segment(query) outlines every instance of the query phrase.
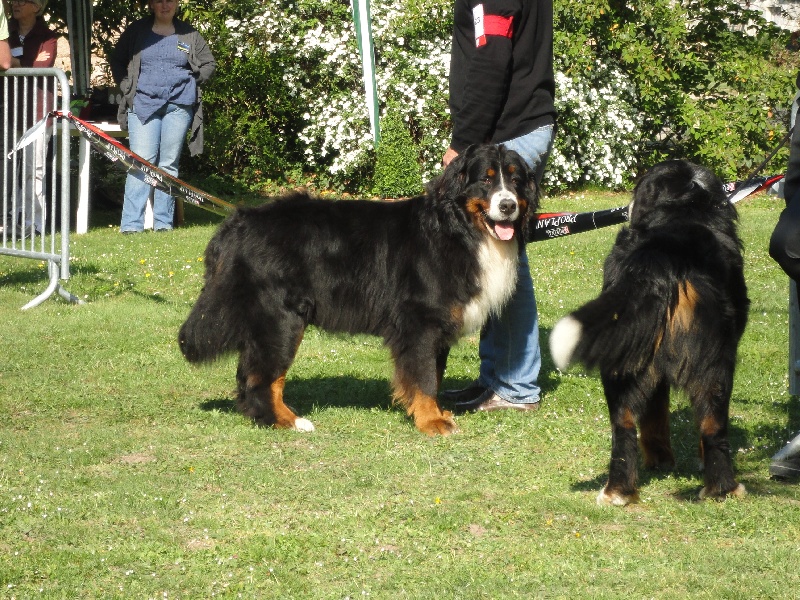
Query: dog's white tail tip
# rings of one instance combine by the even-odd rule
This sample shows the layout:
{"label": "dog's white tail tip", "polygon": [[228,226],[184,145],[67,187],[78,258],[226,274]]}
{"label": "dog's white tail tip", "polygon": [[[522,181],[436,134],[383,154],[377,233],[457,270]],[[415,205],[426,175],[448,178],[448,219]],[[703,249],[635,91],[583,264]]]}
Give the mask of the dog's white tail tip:
{"label": "dog's white tail tip", "polygon": [[561,370],[566,370],[572,359],[573,354],[582,334],[582,324],[570,314],[558,321],[552,329],[549,339],[549,343],[551,355],[557,368]]}

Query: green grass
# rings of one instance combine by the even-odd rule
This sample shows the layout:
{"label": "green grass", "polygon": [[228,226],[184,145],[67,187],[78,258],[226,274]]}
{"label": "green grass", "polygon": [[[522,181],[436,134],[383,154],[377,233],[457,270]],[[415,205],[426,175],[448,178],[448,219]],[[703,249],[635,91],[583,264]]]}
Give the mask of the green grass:
{"label": "green grass", "polygon": [[[576,368],[559,375],[545,351],[543,408],[538,413],[459,416],[460,433],[448,438],[425,439],[389,400],[391,365],[379,339],[308,332],[287,384],[287,400],[317,425],[314,434],[257,429],[233,410],[234,358],[200,369],[184,363],[174,339],[202,284],[202,253],[217,220],[187,209],[188,226],[170,233],[122,237],[112,226],[117,214],[97,212],[89,235],[72,237],[72,277],[64,286],[87,302],[79,307],[55,298],[25,313],[18,309],[46,287],[45,268],[37,262],[0,257],[0,319],[4,331],[0,373],[0,598],[35,598],[796,598],[800,589],[800,487],[768,479],[768,460],[800,427],[800,402],[787,394],[787,281],[765,250],[782,202],[761,196],[739,205],[752,310],[742,343],[731,411],[735,467],[750,494],[739,501],[697,502],[702,480],[696,469],[697,434],[685,399],[674,397],[672,411],[677,471],[666,475],[641,471],[641,504],[621,509],[595,506],[595,495],[605,482],[610,444],[608,420],[599,379]],[[617,227],[529,245],[544,342],[555,320],[598,292],[602,265]],[[453,349],[444,385],[455,386],[473,379],[478,365],[475,337]],[[546,199],[546,210],[589,210],[625,204],[626,195],[594,194]]]}

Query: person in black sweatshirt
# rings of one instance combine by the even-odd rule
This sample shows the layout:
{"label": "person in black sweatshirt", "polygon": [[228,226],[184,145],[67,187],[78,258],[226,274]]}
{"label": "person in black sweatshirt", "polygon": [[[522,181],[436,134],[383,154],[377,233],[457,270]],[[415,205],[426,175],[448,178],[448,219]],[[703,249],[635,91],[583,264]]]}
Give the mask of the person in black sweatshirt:
{"label": "person in black sweatshirt", "polygon": [[[790,152],[783,187],[783,194],[786,205],[771,236],[769,247],[770,255],[791,279],[790,285],[800,285],[800,132],[795,120],[800,102],[800,92],[799,90],[794,99],[791,112],[791,124],[793,128],[790,145]],[[774,477],[789,479],[800,479],[800,433],[793,440],[772,457],[769,470]],[[796,84],[800,90],[800,73],[798,73]],[[799,319],[800,315],[794,314],[791,319]]]}
{"label": "person in black sweatshirt", "polygon": [[[535,173],[537,186],[541,180],[552,145],[556,129],[555,86],[553,67],[553,0],[454,0],[454,24],[449,81],[450,93],[449,100],[453,129],[450,145],[442,160],[444,167],[470,145],[485,143],[501,144],[520,153]],[[452,403],[455,413],[508,409],[517,410],[534,410],[539,407],[540,389],[537,382],[541,361],[536,303],[526,253],[520,259],[517,288],[502,313],[491,317],[481,333],[479,352],[481,362],[479,377],[465,389],[443,391],[443,399]]]}

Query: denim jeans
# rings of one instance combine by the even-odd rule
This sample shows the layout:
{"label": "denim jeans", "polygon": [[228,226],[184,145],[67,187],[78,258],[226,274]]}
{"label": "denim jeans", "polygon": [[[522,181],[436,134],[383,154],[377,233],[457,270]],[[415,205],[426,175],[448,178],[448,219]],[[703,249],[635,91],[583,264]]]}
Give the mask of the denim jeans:
{"label": "denim jeans", "polygon": [[[530,403],[540,401],[540,388],[537,382],[541,364],[537,307],[526,252],[520,256],[517,286],[508,303],[499,316],[491,316],[482,330],[478,353],[481,361],[478,383],[507,401],[519,403]],[[529,134],[503,143],[504,147],[518,152],[535,172],[537,184],[541,181],[554,138],[554,126],[550,125],[535,130]]]}
{"label": "denim jeans", "polygon": [[[143,124],[132,110],[128,112],[128,121],[130,145],[131,151],[169,174],[177,177],[179,161],[188,130],[193,117],[193,106],[168,103]],[[152,187],[143,181],[138,174],[129,173],[126,180],[124,200],[120,230],[124,232],[129,231],[143,231],[145,209]],[[161,190],[155,188],[153,200],[153,226],[156,231],[172,229],[174,212],[174,198]]]}

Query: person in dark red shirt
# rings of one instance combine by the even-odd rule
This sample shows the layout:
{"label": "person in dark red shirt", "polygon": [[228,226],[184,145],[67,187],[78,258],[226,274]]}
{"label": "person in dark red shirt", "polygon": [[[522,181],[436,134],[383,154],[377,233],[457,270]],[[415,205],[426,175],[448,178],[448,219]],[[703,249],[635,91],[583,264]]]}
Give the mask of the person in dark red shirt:
{"label": "person in dark red shirt", "polygon": [[[9,40],[12,68],[52,68],[56,60],[58,35],[49,28],[42,15],[48,0],[11,0],[12,18],[9,22]],[[23,150],[19,195],[17,203],[17,213],[23,225],[19,230],[24,236],[33,229],[36,235],[44,231],[45,213],[44,177],[46,148],[52,134],[52,127],[48,127],[45,134]],[[11,122],[19,135],[54,109],[54,93],[52,87],[46,88],[43,77],[28,85],[18,82],[16,95],[9,108]]]}
{"label": "person in dark red shirt", "polygon": [[[501,144],[520,153],[535,173],[537,185],[541,180],[554,138],[556,122],[555,83],[553,68],[553,17],[552,0],[455,0],[453,37],[449,80],[450,92],[449,102],[453,128],[451,143],[443,158],[444,167],[469,145],[485,143]],[[537,381],[541,363],[537,309],[527,257],[524,252],[520,258],[517,288],[501,315],[492,316],[482,331],[479,350],[481,363],[479,378],[465,389],[444,391],[443,398],[453,403],[455,413],[508,409],[517,410],[533,410],[539,408],[540,390]]]}
{"label": "person in dark red shirt", "polygon": [[6,70],[10,68],[11,64],[10,47],[8,41],[8,22],[4,3],[0,2],[0,70]]}

